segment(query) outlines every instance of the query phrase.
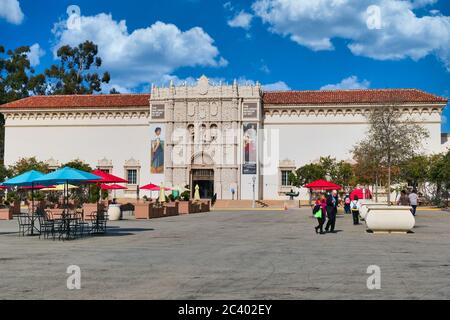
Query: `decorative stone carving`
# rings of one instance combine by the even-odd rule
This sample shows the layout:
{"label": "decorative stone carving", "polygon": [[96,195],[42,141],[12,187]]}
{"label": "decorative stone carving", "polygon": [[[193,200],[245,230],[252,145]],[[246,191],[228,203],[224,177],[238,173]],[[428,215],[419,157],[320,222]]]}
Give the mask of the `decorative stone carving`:
{"label": "decorative stone carving", "polygon": [[58,169],[61,165],[59,161],[58,161],[53,158],[48,159],[45,163],[48,165],[48,166],[50,170],[54,170]]}

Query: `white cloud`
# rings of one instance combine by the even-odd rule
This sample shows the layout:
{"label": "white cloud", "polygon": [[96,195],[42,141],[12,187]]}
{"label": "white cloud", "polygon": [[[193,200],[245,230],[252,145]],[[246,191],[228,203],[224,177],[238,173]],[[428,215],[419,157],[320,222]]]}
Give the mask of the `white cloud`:
{"label": "white cloud", "polygon": [[102,69],[110,71],[114,84],[126,88],[131,88],[139,85],[158,81],[171,76],[172,72],[181,67],[219,67],[226,66],[228,62],[220,55],[218,48],[214,44],[214,40],[199,26],[182,32],[176,25],[157,22],[147,28],[137,29],[130,33],[124,20],[115,22],[110,14],[101,13],[95,16],[81,16],[78,27],[68,28],[66,20],[54,25],[53,31],[56,41],[54,48],[54,54],[59,46],[66,45],[74,46],[86,40],[92,41],[99,46],[99,55],[103,60]]}
{"label": "white cloud", "polygon": [[[400,0],[256,0],[252,6],[256,16],[260,17],[264,23],[268,24],[270,31],[287,37],[293,41],[314,51],[325,50],[335,50],[332,40],[336,38],[347,39],[349,43],[348,47],[353,54],[380,60],[395,60],[407,58],[418,60],[430,54],[435,54],[450,72],[450,17],[441,15],[417,16],[413,10],[437,2],[433,0],[410,1]],[[368,23],[374,16],[369,14],[367,8],[374,5],[380,9],[380,28],[369,28]]]}
{"label": "white cloud", "polygon": [[370,87],[370,82],[366,80],[359,81],[359,80],[357,76],[351,76],[349,77],[344,79],[340,82],[336,84],[329,84],[324,86],[319,90],[339,90],[358,89],[366,89]]}
{"label": "white cloud", "polygon": [[235,15],[232,19],[227,22],[230,27],[237,28],[242,28],[246,30],[249,30],[251,26],[252,18],[253,20],[253,15],[245,12],[246,11],[240,11],[239,13]]}
{"label": "white cloud", "polygon": [[0,0],[0,18],[6,19],[7,22],[18,25],[22,23],[24,18],[24,15],[21,9],[20,4],[18,0]]}
{"label": "white cloud", "polygon": [[31,66],[34,67],[40,64],[40,58],[44,56],[45,54],[45,50],[42,49],[38,43],[36,43],[31,46],[30,47],[30,52],[28,53],[28,57],[30,61]]}
{"label": "white cloud", "polygon": [[292,89],[283,81],[279,81],[274,83],[268,84],[266,84],[262,86],[264,91],[287,91]]}

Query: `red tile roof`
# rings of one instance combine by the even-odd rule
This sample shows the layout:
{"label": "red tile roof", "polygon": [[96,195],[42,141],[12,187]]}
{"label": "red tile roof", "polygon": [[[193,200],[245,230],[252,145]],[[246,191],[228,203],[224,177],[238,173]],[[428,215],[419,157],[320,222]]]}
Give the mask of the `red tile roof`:
{"label": "red tile roof", "polygon": [[43,96],[34,96],[8,103],[0,106],[0,109],[10,109],[14,108],[19,109],[42,108],[91,108],[114,107],[135,107],[144,106],[149,107],[150,94],[109,94],[107,95],[65,95]]}
{"label": "red tile roof", "polygon": [[[361,104],[402,102],[413,103],[447,103],[448,99],[431,94],[415,89],[375,89],[373,90],[347,90],[325,91],[283,91],[265,92],[263,95],[263,102],[267,105],[300,105],[323,104]],[[45,96],[34,96],[2,105],[1,104],[0,109],[17,109],[50,108],[80,108],[125,107],[145,107],[149,106],[150,94],[118,94],[116,95],[67,95]]]}
{"label": "red tile roof", "polygon": [[366,90],[350,90],[316,91],[293,91],[265,92],[263,96],[263,102],[267,105],[275,105],[280,104],[289,105],[306,104],[304,105],[317,104],[360,104],[383,103],[401,102],[412,103],[447,103],[448,99],[441,97],[415,89],[370,89]]}

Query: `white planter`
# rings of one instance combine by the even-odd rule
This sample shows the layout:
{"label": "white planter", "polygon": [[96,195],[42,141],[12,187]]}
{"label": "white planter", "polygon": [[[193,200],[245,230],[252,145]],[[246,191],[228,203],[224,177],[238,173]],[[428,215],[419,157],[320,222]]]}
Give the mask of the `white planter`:
{"label": "white planter", "polygon": [[361,203],[360,214],[361,220],[365,220],[370,208],[375,207],[380,207],[384,206],[385,207],[387,206],[386,203],[373,203],[367,202],[365,203]]}
{"label": "white planter", "polygon": [[374,232],[409,232],[414,228],[415,224],[415,219],[410,210],[411,208],[407,206],[381,206],[377,207],[369,207],[369,211],[366,217],[366,224],[368,229]]}
{"label": "white planter", "polygon": [[108,210],[108,219],[111,221],[117,221],[121,219],[121,212],[120,205],[116,204],[110,204]]}

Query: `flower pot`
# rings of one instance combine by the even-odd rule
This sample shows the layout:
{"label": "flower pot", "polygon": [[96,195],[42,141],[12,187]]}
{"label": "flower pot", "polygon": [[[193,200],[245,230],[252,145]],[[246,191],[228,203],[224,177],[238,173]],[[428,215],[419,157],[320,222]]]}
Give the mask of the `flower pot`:
{"label": "flower pot", "polygon": [[108,210],[108,220],[112,221],[116,221],[121,220],[121,212],[120,205],[116,204],[110,204]]}
{"label": "flower pot", "polygon": [[0,220],[12,220],[13,218],[13,212],[12,208],[6,208],[4,209],[0,209]]}

